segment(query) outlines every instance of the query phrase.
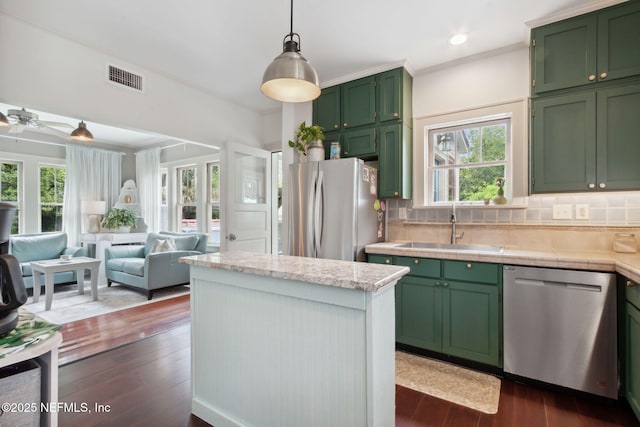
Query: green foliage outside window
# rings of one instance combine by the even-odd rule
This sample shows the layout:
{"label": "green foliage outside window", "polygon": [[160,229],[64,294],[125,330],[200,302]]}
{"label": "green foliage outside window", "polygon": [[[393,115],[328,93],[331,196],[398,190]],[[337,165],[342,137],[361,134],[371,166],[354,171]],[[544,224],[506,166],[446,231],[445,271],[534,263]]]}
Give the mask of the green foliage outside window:
{"label": "green foliage outside window", "polygon": [[66,169],[59,167],[40,167],[40,199],[41,221],[41,232],[62,231],[62,221],[65,183],[66,177]]}
{"label": "green foliage outside window", "polygon": [[[18,187],[19,171],[18,164],[14,163],[0,163],[0,201],[10,203],[17,205],[19,201],[18,197],[18,193],[19,185]],[[19,232],[19,214],[17,211],[13,218],[10,234],[16,234]]]}

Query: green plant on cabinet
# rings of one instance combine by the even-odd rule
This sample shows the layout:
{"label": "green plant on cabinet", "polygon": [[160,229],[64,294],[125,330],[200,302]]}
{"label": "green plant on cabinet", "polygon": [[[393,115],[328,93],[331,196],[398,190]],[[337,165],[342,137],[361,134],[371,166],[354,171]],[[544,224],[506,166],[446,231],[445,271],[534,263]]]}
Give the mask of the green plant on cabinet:
{"label": "green plant on cabinet", "polygon": [[306,155],[310,143],[314,141],[323,141],[325,137],[322,127],[318,125],[307,126],[305,121],[303,121],[295,132],[295,141],[289,140],[288,143],[290,147],[298,151],[303,155]]}
{"label": "green plant on cabinet", "polygon": [[115,230],[121,227],[132,227],[136,225],[137,218],[135,212],[127,209],[118,209],[114,208],[109,210],[103,218],[101,224],[104,229]]}

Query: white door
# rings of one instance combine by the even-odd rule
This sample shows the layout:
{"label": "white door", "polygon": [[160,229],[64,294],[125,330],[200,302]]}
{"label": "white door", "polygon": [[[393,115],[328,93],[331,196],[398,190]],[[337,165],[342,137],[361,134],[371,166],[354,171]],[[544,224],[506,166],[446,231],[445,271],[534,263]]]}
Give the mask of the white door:
{"label": "white door", "polygon": [[271,187],[270,183],[271,175],[271,152],[252,147],[234,143],[227,143],[223,149],[224,153],[220,176],[222,205],[221,230],[221,251],[228,251],[235,250],[262,253],[271,253]]}

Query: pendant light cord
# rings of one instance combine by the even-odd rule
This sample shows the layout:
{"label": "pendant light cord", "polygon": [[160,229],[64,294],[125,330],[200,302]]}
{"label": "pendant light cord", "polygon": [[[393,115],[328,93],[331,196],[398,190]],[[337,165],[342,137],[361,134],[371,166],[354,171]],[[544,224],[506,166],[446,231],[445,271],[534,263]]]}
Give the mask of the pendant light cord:
{"label": "pendant light cord", "polygon": [[290,18],[290,37],[293,38],[293,0],[291,0]]}

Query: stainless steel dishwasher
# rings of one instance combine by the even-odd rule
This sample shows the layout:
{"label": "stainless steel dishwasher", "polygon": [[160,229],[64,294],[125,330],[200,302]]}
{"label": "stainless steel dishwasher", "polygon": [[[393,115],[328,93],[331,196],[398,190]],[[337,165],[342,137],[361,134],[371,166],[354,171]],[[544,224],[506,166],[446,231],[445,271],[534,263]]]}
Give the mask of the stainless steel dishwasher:
{"label": "stainless steel dishwasher", "polygon": [[610,398],[618,399],[618,388],[616,304],[615,274],[606,273],[513,266],[504,266],[503,286],[504,354],[504,372]]}

